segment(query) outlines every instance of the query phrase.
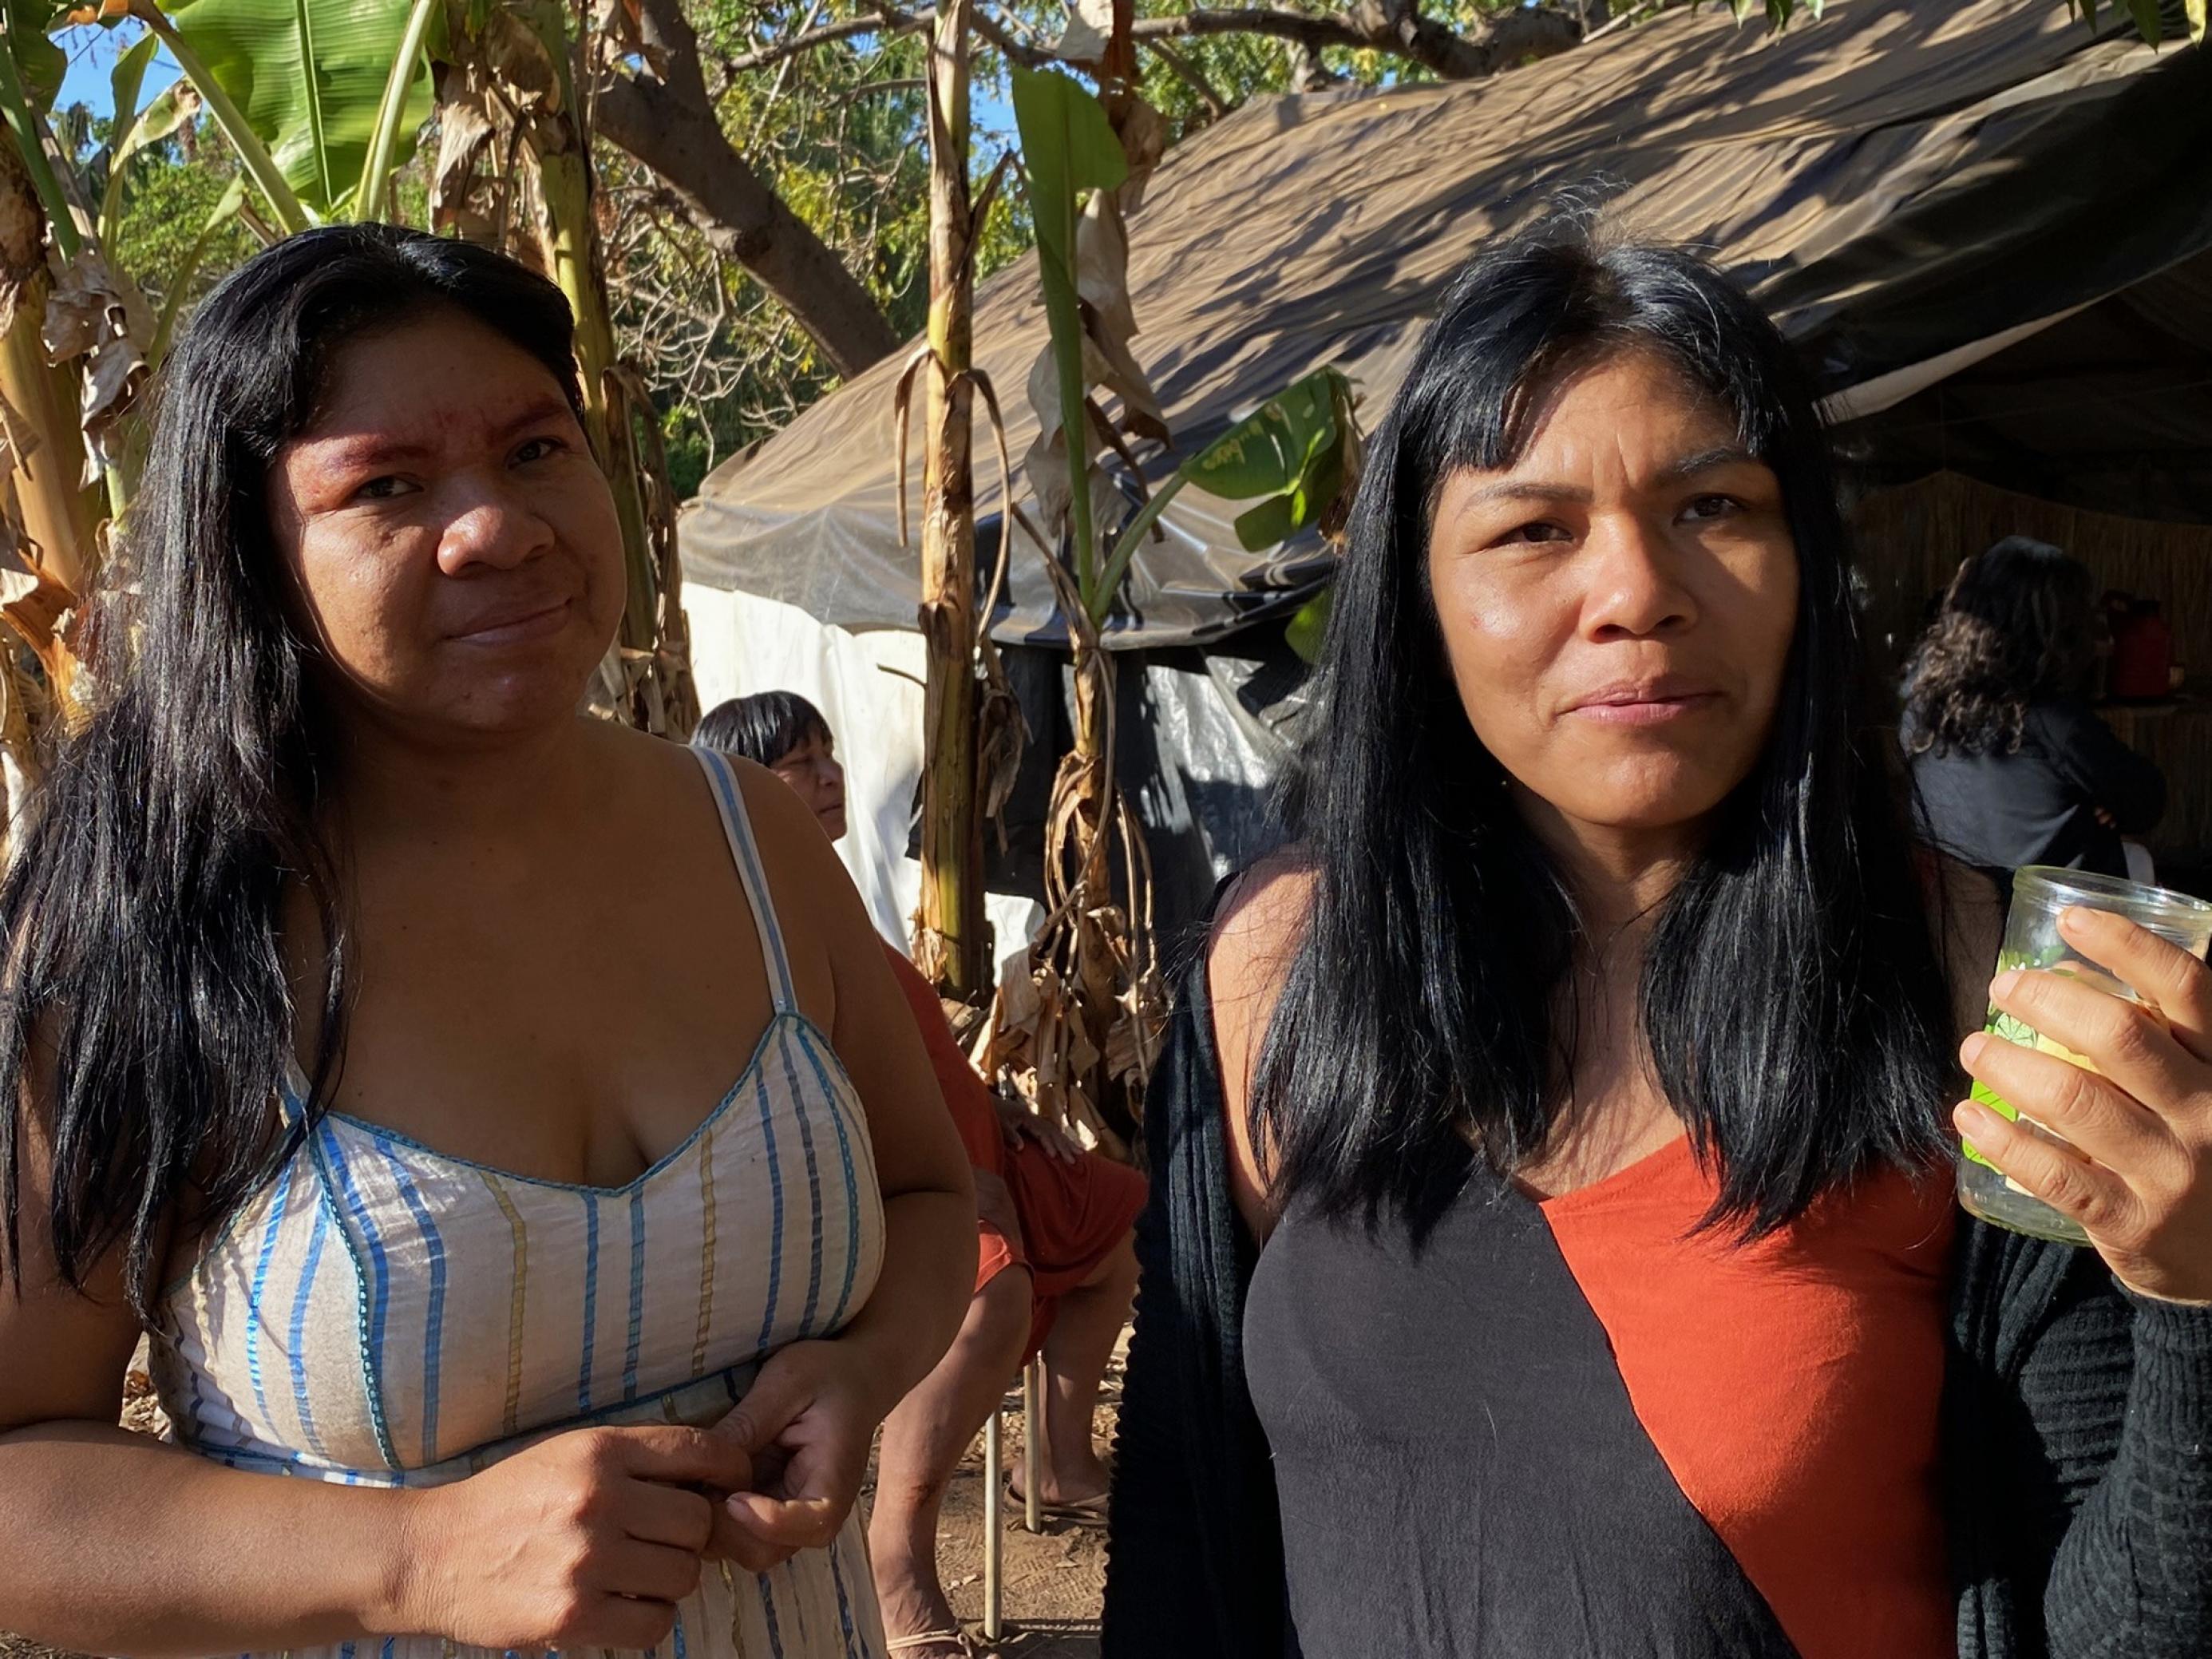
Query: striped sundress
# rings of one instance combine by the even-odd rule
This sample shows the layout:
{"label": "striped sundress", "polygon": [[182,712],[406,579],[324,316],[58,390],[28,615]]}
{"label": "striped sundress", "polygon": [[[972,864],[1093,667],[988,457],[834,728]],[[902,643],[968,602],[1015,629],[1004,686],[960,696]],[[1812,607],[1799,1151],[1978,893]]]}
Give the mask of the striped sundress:
{"label": "striped sundress", "polygon": [[[798,1008],[787,955],[735,775],[724,757],[701,751],[769,969],[775,1012],[745,1071],[691,1136],[625,1187],[596,1188],[539,1181],[442,1154],[385,1127],[334,1112],[323,1115],[290,1159],[162,1297],[150,1336],[155,1386],[182,1446],[239,1469],[378,1487],[434,1486],[462,1479],[556,1431],[596,1423],[714,1423],[743,1396],[761,1360],[787,1343],[836,1333],[874,1289],[883,1252],[883,1213],[863,1109],[826,1036]],[[805,1552],[763,1576],[712,1563],[655,1659],[881,1659],[884,1643],[857,1510],[831,1548]],[[480,1652],[434,1638],[397,1637],[312,1650],[318,1659],[442,1659]],[[295,1073],[282,1104],[297,1122],[305,1088]]]}

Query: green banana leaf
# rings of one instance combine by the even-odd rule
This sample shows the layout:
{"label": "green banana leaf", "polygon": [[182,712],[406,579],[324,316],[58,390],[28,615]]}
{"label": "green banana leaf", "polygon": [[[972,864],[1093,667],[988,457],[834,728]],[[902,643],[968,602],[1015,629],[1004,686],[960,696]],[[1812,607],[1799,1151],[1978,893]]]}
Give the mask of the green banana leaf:
{"label": "green banana leaf", "polygon": [[129,163],[138,153],[174,135],[197,111],[198,102],[183,80],[173,82],[141,107],[137,102],[144,73],[159,46],[159,39],[149,31],[119,58],[112,76],[113,124],[107,146],[106,179],[95,224],[103,245],[113,245]]}
{"label": "green banana leaf", "polygon": [[1319,660],[1333,607],[1334,586],[1325,589],[1300,607],[1285,625],[1285,641],[1304,662],[1312,665]]}
{"label": "green banana leaf", "polygon": [[[1248,551],[1264,551],[1323,519],[1346,486],[1358,441],[1350,381],[1340,370],[1327,367],[1293,383],[1183,464],[1120,531],[1091,604],[1093,620],[1102,623],[1139,545],[1177,491],[1193,483],[1221,500],[1265,499],[1234,521],[1240,543]],[[1317,643],[1325,609],[1308,623],[1312,641]]]}
{"label": "green banana leaf", "polygon": [[31,108],[41,114],[50,112],[67,72],[66,53],[46,34],[57,9],[54,0],[0,0],[0,22],[4,22],[9,50]]}
{"label": "green banana leaf", "polygon": [[1239,540],[1248,551],[1261,551],[1281,543],[1320,519],[1333,505],[1346,481],[1346,456],[1352,440],[1351,384],[1340,370],[1328,367],[1299,380],[1231,428],[1181,469],[1188,480],[1223,500],[1266,499],[1235,520]]}
{"label": "green banana leaf", "polygon": [[[392,67],[406,33],[410,10],[408,0],[174,0],[167,9],[177,31],[238,107],[301,202],[324,218],[344,216],[356,193]],[[411,81],[394,166],[404,163],[433,105],[428,72],[418,71]]]}
{"label": "green banana leaf", "polygon": [[1075,276],[1075,232],[1081,191],[1115,188],[1127,178],[1127,160],[1102,106],[1087,88],[1066,76],[1009,64],[1012,93],[1039,258],[1040,279],[1059,387],[1060,423],[1066,438],[1071,479],[1070,526],[1085,601],[1096,611],[1112,589],[1094,592],[1095,551],[1088,481],[1084,476],[1086,444],[1082,325]]}

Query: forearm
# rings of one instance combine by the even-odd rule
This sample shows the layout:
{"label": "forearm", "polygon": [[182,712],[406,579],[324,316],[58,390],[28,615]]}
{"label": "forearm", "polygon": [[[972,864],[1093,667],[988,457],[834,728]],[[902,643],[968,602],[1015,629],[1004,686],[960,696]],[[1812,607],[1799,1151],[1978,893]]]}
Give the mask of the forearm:
{"label": "forearm", "polygon": [[312,1645],[410,1630],[410,1494],[238,1472],[112,1426],[55,1422],[0,1436],[0,1626],[68,1649],[145,1659]]}
{"label": "forearm", "polygon": [[2189,1659],[2212,1650],[2212,1310],[2136,1301],[2135,1364],[2118,1447],[2110,1466],[2077,1511],[2053,1562],[2044,1602],[2052,1659]]}
{"label": "forearm", "polygon": [[862,1311],[838,1336],[840,1346],[869,1355],[865,1372],[879,1387],[887,1411],[937,1365],[957,1333],[974,1290],[977,1249],[975,1200],[972,1190],[914,1190],[885,1199],[883,1265],[875,1290]]}

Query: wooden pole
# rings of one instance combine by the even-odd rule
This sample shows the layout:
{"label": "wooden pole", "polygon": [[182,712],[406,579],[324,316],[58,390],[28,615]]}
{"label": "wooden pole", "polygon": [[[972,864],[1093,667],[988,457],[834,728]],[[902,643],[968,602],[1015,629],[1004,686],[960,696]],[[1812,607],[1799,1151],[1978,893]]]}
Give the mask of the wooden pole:
{"label": "wooden pole", "polygon": [[981,1623],[986,1641],[996,1644],[1003,1636],[1003,1567],[1004,1528],[1000,1495],[1003,1490],[1002,1409],[994,1409],[983,1431],[985,1444],[986,1534],[984,1540],[984,1616]]}
{"label": "wooden pole", "polygon": [[969,182],[969,43],[973,0],[939,0],[930,39],[929,88],[930,193],[928,345],[933,359],[927,368],[919,623],[926,643],[925,768],[918,958],[926,974],[951,996],[973,1002],[991,988],[982,906],[981,843],[976,757],[975,574],[971,454],[972,217]]}

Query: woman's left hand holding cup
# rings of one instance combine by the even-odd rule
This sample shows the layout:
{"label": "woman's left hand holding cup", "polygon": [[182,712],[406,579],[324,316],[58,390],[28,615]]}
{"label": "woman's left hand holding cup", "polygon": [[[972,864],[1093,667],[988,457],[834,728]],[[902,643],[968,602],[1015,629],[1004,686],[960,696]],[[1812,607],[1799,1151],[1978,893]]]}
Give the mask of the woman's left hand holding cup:
{"label": "woman's left hand holding cup", "polygon": [[2212,969],[2120,915],[2075,907],[2059,918],[2060,933],[2078,953],[2108,970],[2142,1000],[2135,1004],[2063,973],[2017,970],[1999,975],[1990,988],[1994,1006],[2095,1066],[2094,1072],[1986,1033],[1967,1037],[1960,1055],[1971,1075],[2069,1144],[2063,1146],[1972,1102],[1956,1108],[1955,1123],[1980,1154],[2021,1187],[2078,1222],[2124,1285],[2146,1297],[2177,1302],[2212,1303]]}

